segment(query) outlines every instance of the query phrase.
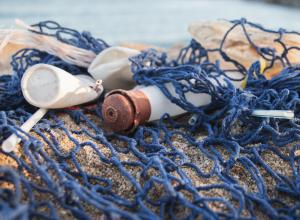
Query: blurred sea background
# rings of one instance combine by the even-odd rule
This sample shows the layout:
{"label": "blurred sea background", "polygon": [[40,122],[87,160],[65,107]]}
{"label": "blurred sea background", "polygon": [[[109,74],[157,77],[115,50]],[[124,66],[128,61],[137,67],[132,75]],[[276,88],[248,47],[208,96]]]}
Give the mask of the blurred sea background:
{"label": "blurred sea background", "polygon": [[[121,42],[146,43],[154,44],[159,46],[172,44],[181,41],[189,41],[190,37],[187,31],[187,27],[190,22],[201,20],[226,19],[238,19],[242,17],[254,22],[263,24],[264,26],[277,29],[281,27],[290,30],[295,30],[300,31],[300,8],[290,5],[267,3],[271,1],[277,2],[281,0],[267,0],[268,2],[256,0],[84,0],[50,0],[46,1],[42,0],[0,0],[0,28],[10,28],[14,26],[14,19],[18,18],[29,24],[31,24],[46,20],[53,20],[58,22],[63,26],[73,28],[79,30],[89,30],[95,37],[102,38],[110,44],[116,44]],[[298,0],[288,0],[285,2],[292,2],[297,4]]]}

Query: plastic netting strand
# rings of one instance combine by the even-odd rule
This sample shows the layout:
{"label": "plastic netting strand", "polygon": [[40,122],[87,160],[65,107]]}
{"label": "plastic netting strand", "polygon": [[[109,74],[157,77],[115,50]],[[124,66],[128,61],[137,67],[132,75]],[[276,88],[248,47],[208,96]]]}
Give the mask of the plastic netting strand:
{"label": "plastic netting strand", "polygon": [[[166,54],[160,54],[153,50],[145,51],[130,59],[135,80],[139,85],[155,85],[173,102],[197,116],[196,122],[190,126],[186,117],[174,119],[165,115],[158,121],[137,128],[133,134],[127,136],[103,131],[101,122],[100,103],[94,109],[83,107],[78,110],[51,111],[36,125],[31,133],[20,136],[23,141],[16,152],[8,153],[0,151],[2,162],[9,166],[0,166],[0,216],[10,219],[51,219],[68,218],[89,219],[102,215],[109,219],[193,219],[199,217],[206,219],[254,219],[264,217],[275,219],[300,219],[300,156],[296,153],[300,148],[299,142],[300,134],[299,108],[300,68],[289,61],[288,51],[298,47],[286,48],[281,38],[288,32],[282,30],[272,31],[242,19],[233,21],[219,48],[207,50],[194,40],[180,52],[177,59],[169,61]],[[29,49],[20,52],[13,57],[14,75],[0,77],[0,144],[9,134],[22,132],[19,127],[31,114],[30,107],[23,99],[20,88],[20,78],[28,66],[41,62],[55,65],[74,74],[85,72],[87,70],[72,66],[44,52]],[[254,62],[249,69],[232,58],[221,49],[233,29],[239,27],[243,28],[245,36],[262,57],[269,60],[269,68],[279,59],[285,67],[279,75],[267,80],[260,70],[260,62]],[[66,43],[100,52],[104,41],[90,40],[78,32],[60,26],[53,22],[42,22],[34,26],[40,28],[38,33],[51,35]],[[235,70],[248,77],[247,86],[244,90],[235,89],[227,77],[227,70],[223,70],[219,64],[209,61],[209,53],[217,51],[224,60],[235,65]],[[249,27],[276,34],[284,49],[281,55],[276,54],[272,48],[261,48],[256,45],[247,31]],[[294,110],[296,116],[294,120],[267,118],[256,118],[250,115],[254,109]],[[212,104],[200,108],[189,103],[185,96],[187,92],[206,93],[212,96]],[[168,89],[170,84],[176,89],[176,97]],[[61,33],[71,35],[71,38],[62,37]],[[224,80],[220,81],[218,76],[223,76]],[[96,41],[102,45],[95,46]]]}

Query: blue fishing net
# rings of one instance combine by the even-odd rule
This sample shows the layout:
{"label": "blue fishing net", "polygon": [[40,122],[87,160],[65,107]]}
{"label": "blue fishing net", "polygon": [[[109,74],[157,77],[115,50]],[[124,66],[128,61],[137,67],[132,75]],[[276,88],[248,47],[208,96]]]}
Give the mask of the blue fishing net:
{"label": "blue fishing net", "polygon": [[[66,63],[59,58],[42,51],[31,49],[24,49],[15,54],[12,61],[13,75],[0,76],[0,144],[12,133],[17,134],[22,140],[17,152],[7,153],[0,150],[1,164],[7,164],[0,167],[0,216],[4,219],[59,219],[63,218],[94,219],[101,217],[109,219],[251,219],[261,218],[282,219],[300,219],[300,156],[296,152],[300,147],[298,140],[300,136],[299,108],[300,68],[289,60],[289,53],[300,48],[286,46],[282,38],[287,34],[300,34],[283,30],[272,31],[242,19],[233,21],[218,48],[206,48],[194,40],[186,47],[181,50],[176,59],[169,60],[167,54],[150,49],[130,58],[136,84],[157,86],[169,100],[185,109],[189,114],[174,119],[165,113],[160,120],[138,127],[132,134],[124,135],[105,131],[102,124],[101,107],[101,99],[93,106],[84,106],[74,109],[51,110],[33,129],[30,134],[23,134],[19,127],[36,109],[28,104],[23,98],[20,87],[20,79],[27,68],[37,63],[47,63],[62,68],[73,74],[88,74],[86,69]],[[223,49],[231,32],[236,28],[241,28],[248,41],[262,58],[268,61],[267,69],[272,68],[278,60],[283,68],[280,74],[268,80],[261,71],[261,64],[258,60],[248,68],[233,58]],[[34,25],[37,33],[55,37],[62,42],[98,53],[110,46],[102,40],[95,39],[87,32],[82,33],[62,27],[51,20]],[[274,41],[283,47],[279,55],[274,48],[259,47],[247,32],[249,27],[278,36]],[[296,119],[257,118],[251,115],[254,109],[294,110]],[[189,102],[184,95],[188,92],[206,93],[212,96],[211,104],[200,108]],[[232,84],[228,72],[237,71],[244,76],[239,80],[248,79],[245,90],[236,89]],[[209,54],[218,52],[221,59],[232,64],[233,68],[224,70],[218,62],[210,61]],[[166,83],[172,84],[177,94],[175,97],[168,89]],[[225,83],[218,80],[221,76],[225,77]],[[194,120],[189,120],[191,114]]]}

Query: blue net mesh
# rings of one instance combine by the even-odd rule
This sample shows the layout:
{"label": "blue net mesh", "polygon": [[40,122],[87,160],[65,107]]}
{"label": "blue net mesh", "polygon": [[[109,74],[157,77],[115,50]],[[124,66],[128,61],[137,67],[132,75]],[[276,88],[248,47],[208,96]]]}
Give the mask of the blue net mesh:
{"label": "blue net mesh", "polygon": [[[298,141],[300,137],[299,110],[300,68],[288,60],[290,50],[299,50],[298,46],[286,47],[282,38],[287,34],[300,35],[294,32],[268,30],[260,26],[243,19],[232,21],[232,26],[225,35],[219,48],[207,49],[193,39],[187,47],[182,49],[176,59],[170,61],[166,54],[152,50],[144,51],[131,59],[135,82],[142,85],[155,85],[173,102],[185,109],[197,119],[193,124],[188,123],[190,114],[174,118],[166,114],[159,120],[139,127],[130,135],[122,135],[103,131],[101,111],[101,100],[93,106],[82,106],[76,109],[51,110],[33,129],[26,137],[19,135],[22,141],[16,152],[6,153],[0,150],[1,161],[0,174],[0,216],[6,219],[56,219],[65,218],[94,219],[98,216],[104,216],[109,219],[193,219],[199,217],[206,219],[253,219],[260,218],[283,219],[300,219],[300,155],[295,152],[300,149]],[[36,109],[25,102],[20,89],[20,79],[27,68],[37,63],[48,63],[64,69],[73,74],[88,74],[86,69],[71,65],[52,55],[33,49],[24,49],[15,54],[12,61],[13,75],[0,76],[0,143],[11,134],[22,132],[19,127]],[[282,65],[283,69],[280,74],[269,80],[261,73],[260,62],[254,62],[249,69],[232,58],[222,49],[232,30],[238,27],[242,28],[249,42],[262,57],[270,62],[266,69],[271,68],[278,59]],[[81,33],[71,29],[65,28],[52,21],[46,21],[35,25],[37,33],[52,36],[63,42],[98,53],[109,46],[104,41],[96,39],[86,32]],[[259,48],[247,32],[248,27],[275,34],[283,49],[281,54],[276,53],[275,48]],[[270,118],[256,118],[250,115],[254,109],[295,110],[295,120],[289,120]],[[218,81],[218,76],[226,76],[233,71],[237,71],[247,78],[247,87],[243,90],[235,89],[228,79],[225,84]],[[188,92],[211,94],[212,104],[200,108],[191,104],[184,96]],[[218,52],[222,59],[233,64],[234,69],[222,69],[219,62],[211,62],[208,54]],[[176,90],[177,95],[173,96],[164,83],[171,83]]]}

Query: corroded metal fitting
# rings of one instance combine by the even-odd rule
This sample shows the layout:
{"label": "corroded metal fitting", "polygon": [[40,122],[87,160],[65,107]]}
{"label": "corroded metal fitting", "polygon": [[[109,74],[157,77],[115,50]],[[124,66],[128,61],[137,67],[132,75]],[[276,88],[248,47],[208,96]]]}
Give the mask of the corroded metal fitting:
{"label": "corroded metal fitting", "polygon": [[139,125],[144,123],[149,120],[151,112],[151,106],[149,101],[146,95],[142,91],[138,90],[132,90],[128,91],[124,90],[114,90],[107,94],[104,100],[102,108],[102,113],[104,120],[104,124],[109,127],[114,131],[119,132],[129,132],[135,129]]}

